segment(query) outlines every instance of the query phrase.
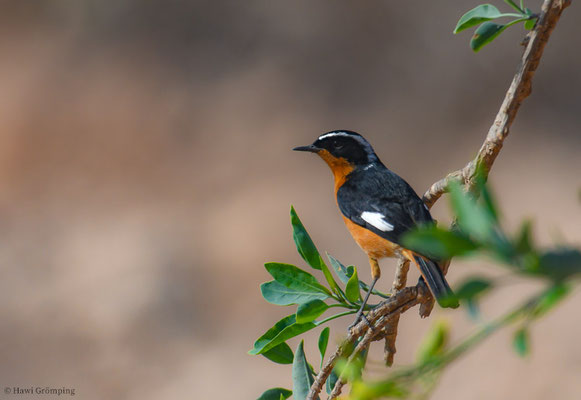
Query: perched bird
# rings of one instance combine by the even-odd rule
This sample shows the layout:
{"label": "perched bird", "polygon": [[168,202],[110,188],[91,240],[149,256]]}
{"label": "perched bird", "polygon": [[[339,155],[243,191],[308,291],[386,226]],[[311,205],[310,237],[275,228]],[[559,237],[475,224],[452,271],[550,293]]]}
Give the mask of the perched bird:
{"label": "perched bird", "polygon": [[371,266],[372,283],[357,316],[355,323],[361,318],[363,310],[371,292],[380,275],[378,260],[385,257],[404,256],[418,266],[423,278],[441,307],[458,308],[458,303],[449,286],[437,261],[403,247],[401,240],[403,234],[418,225],[434,223],[428,208],[407,182],[386,167],[380,160],[367,140],[356,132],[340,130],[322,134],[312,145],[296,147],[292,150],[317,153],[329,166],[334,176],[334,190],[337,203],[347,227],[354,239],[367,255]]}

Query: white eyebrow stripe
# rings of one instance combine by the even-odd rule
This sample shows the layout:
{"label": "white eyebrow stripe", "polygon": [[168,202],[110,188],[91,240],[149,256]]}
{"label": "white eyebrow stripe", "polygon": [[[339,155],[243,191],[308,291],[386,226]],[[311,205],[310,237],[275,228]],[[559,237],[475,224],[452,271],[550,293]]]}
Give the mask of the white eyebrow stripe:
{"label": "white eyebrow stripe", "polygon": [[336,132],[331,132],[321,135],[318,139],[318,140],[322,140],[331,137],[346,137],[351,138],[355,140],[365,147],[368,148],[372,153],[373,151],[370,145],[361,136],[341,131],[334,131]]}
{"label": "white eyebrow stripe", "polygon": [[378,229],[384,232],[391,231],[394,229],[394,226],[385,220],[385,216],[378,212],[372,212],[366,211],[361,214],[361,218],[368,223]]}
{"label": "white eyebrow stripe", "polygon": [[357,140],[357,136],[343,132],[331,132],[322,135],[317,139],[321,140],[329,137],[340,136],[353,138]]}

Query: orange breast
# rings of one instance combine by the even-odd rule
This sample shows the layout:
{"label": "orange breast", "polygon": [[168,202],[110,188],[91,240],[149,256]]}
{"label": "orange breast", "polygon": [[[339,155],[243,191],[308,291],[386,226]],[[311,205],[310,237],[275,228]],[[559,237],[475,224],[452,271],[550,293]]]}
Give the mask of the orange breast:
{"label": "orange breast", "polygon": [[346,159],[334,157],[331,153],[326,150],[320,150],[318,154],[329,166],[334,176],[335,186],[334,184],[335,195],[339,188],[344,184],[346,180],[348,175],[352,172],[354,168]]}
{"label": "orange breast", "polygon": [[360,226],[356,224],[349,219],[343,216],[344,222],[358,245],[367,253],[370,258],[379,259],[386,257],[393,257],[400,253],[401,248],[397,245]]}
{"label": "orange breast", "polygon": [[[358,245],[372,258],[377,260],[386,257],[393,257],[400,252],[400,247],[393,243],[360,226],[343,216],[346,225]],[[343,158],[338,158],[334,156],[326,150],[320,150],[318,154],[329,166],[333,172],[335,184],[334,186],[335,196],[339,189],[345,182],[348,176],[354,169],[353,165]]]}

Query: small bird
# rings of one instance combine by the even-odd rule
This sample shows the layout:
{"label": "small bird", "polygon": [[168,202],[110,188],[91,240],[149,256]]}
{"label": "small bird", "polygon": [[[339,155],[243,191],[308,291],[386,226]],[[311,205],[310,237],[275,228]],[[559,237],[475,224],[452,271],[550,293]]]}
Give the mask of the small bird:
{"label": "small bird", "polygon": [[378,260],[387,257],[403,256],[413,262],[418,267],[423,278],[441,307],[458,308],[458,302],[446,280],[437,260],[432,259],[411,250],[402,247],[401,237],[416,226],[434,223],[428,208],[407,182],[389,169],[382,163],[367,140],[354,131],[339,130],[322,134],[312,145],[296,147],[292,150],[317,153],[329,166],[334,176],[334,190],[337,204],[347,227],[354,239],[367,255],[371,266],[372,283],[357,316],[355,323],[360,319],[370,294],[380,275]]}

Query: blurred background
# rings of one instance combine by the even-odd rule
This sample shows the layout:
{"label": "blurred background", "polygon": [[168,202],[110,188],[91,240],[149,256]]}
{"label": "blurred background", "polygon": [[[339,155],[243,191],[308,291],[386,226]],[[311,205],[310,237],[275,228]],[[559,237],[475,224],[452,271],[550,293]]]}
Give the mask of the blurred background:
{"label": "blurred background", "polygon": [[[360,265],[363,279],[370,279],[366,258],[346,232],[332,197],[332,177],[325,164],[314,156],[290,151],[293,146],[309,144],[321,133],[336,129],[354,129],[368,138],[388,167],[405,177],[420,194],[444,174],[463,166],[477,151],[495,115],[520,59],[523,27],[514,27],[475,56],[468,47],[470,33],[451,35],[459,16],[479,2],[307,1],[219,1],[56,0],[50,1],[1,1],[0,24],[0,386],[72,386],[80,399],[256,398],[269,386],[291,387],[291,368],[246,354],[255,339],[291,310],[267,304],[260,296],[259,284],[270,279],[262,264],[268,260],[304,264],[293,247],[288,211],[293,203],[318,246],[348,264]],[[525,218],[533,218],[537,240],[544,244],[568,243],[580,246],[581,94],[580,11],[576,3],[566,11],[550,41],[534,81],[532,96],[524,103],[490,178],[510,231]],[[454,365],[444,376],[433,399],[513,399],[578,398],[581,387],[581,325],[578,292],[532,330],[532,356],[523,360],[511,352],[511,332],[502,332]],[[464,311],[436,311],[429,320],[421,320],[414,310],[401,319],[396,365],[412,362],[419,340],[437,317],[450,320],[455,340],[475,328]],[[497,315],[538,287],[512,280],[482,305],[485,317]],[[456,261],[448,276],[453,285],[476,273],[502,277],[506,272],[491,263]],[[390,288],[395,261],[384,260],[382,289]],[[450,221],[445,197],[433,209],[438,220]],[[338,340],[351,320],[339,320],[333,327],[331,340]],[[382,344],[370,356],[381,372]],[[306,351],[314,365],[318,363],[313,340]],[[539,0],[526,5],[537,11]]]}

